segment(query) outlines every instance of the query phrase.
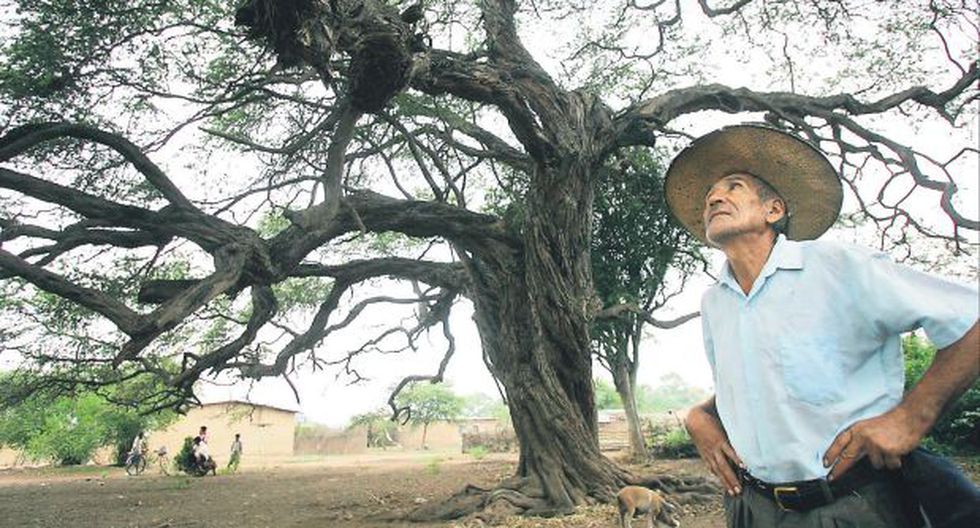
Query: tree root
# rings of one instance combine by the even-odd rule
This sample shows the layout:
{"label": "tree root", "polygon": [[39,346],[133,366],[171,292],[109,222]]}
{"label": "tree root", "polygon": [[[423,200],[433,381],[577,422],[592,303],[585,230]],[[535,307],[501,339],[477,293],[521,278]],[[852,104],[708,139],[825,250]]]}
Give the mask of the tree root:
{"label": "tree root", "polygon": [[[492,525],[514,515],[545,517],[568,515],[574,513],[574,508],[555,507],[547,498],[541,487],[533,483],[530,479],[515,477],[503,481],[490,490],[469,484],[445,501],[423,505],[408,514],[408,520],[414,522],[429,522],[454,520],[467,517]],[[699,477],[677,477],[669,475],[662,475],[657,477],[637,478],[627,483],[661,490],[668,501],[677,506],[716,502],[720,500],[720,488],[707,479]],[[609,498],[604,498],[600,501],[605,502]]]}
{"label": "tree root", "polygon": [[505,518],[516,515],[543,517],[550,517],[571,514],[575,510],[558,508],[550,504],[539,487],[518,481],[523,479],[512,479],[504,482],[492,489],[486,489],[471,485],[466,486],[444,502],[424,505],[409,513],[408,520],[415,522],[447,521],[469,516],[488,524],[494,524]]}
{"label": "tree root", "polygon": [[664,492],[667,498],[678,505],[688,505],[719,501],[722,494],[721,488],[713,481],[707,478],[691,476],[685,477],[678,477],[670,475],[661,475],[654,477],[637,477],[631,484],[643,486]]}

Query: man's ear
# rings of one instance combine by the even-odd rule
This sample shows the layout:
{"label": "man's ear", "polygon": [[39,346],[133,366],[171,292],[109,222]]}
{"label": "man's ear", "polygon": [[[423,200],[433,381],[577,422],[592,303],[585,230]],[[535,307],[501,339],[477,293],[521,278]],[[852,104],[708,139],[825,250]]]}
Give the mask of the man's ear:
{"label": "man's ear", "polygon": [[766,221],[771,224],[776,223],[786,215],[786,207],[784,202],[778,198],[771,198],[768,202],[766,217]]}

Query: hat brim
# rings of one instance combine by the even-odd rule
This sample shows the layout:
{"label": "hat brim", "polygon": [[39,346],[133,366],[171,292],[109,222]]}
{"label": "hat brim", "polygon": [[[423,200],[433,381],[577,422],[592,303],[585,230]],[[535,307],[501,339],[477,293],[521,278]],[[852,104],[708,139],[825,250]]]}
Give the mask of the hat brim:
{"label": "hat brim", "polygon": [[664,184],[667,204],[679,222],[693,235],[708,245],[703,219],[704,199],[711,186],[722,178],[734,173],[748,173],[763,180],[775,189],[785,201],[790,214],[787,237],[794,240],[816,239],[834,224],[840,212],[843,196],[842,184],[835,169],[821,152],[808,143],[784,132],[768,127],[753,125],[738,125],[720,129],[697,139],[674,159],[667,172]]}

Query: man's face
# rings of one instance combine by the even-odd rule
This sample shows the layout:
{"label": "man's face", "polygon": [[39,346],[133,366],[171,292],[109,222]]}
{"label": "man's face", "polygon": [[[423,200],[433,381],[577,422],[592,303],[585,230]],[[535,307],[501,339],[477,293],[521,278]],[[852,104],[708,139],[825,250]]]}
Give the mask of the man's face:
{"label": "man's face", "polygon": [[754,177],[748,174],[735,173],[721,179],[710,188],[705,197],[705,207],[703,213],[703,219],[706,231],[706,238],[712,243],[720,247],[742,235],[752,233],[763,233],[771,228],[770,223],[779,219],[783,213],[782,204],[774,199],[761,201],[758,191],[758,185]]}

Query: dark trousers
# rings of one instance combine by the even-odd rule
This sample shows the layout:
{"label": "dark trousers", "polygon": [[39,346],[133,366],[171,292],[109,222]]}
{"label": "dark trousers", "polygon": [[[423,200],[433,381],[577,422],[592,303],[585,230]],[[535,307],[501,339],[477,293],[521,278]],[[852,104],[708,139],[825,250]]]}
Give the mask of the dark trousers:
{"label": "dark trousers", "polygon": [[914,528],[921,526],[928,528],[980,528],[980,489],[969,480],[962,471],[951,462],[922,448],[918,448],[903,458],[899,477],[903,502],[907,504],[919,504],[928,519],[928,523],[915,523]]}
{"label": "dark trousers", "polygon": [[734,497],[725,496],[726,523],[728,528],[911,528],[902,511],[901,496],[894,482],[888,479],[881,479],[863,486],[827,505],[805,512],[784,511],[773,500],[754,488],[746,488],[741,495]]}
{"label": "dark trousers", "polygon": [[792,528],[890,528],[980,528],[980,490],[953,463],[922,448],[918,448],[904,457],[901,470],[892,472],[883,470],[881,478],[825,506],[806,512],[783,511],[773,500],[750,486],[738,497],[726,497],[725,504],[728,528],[769,527]]}

